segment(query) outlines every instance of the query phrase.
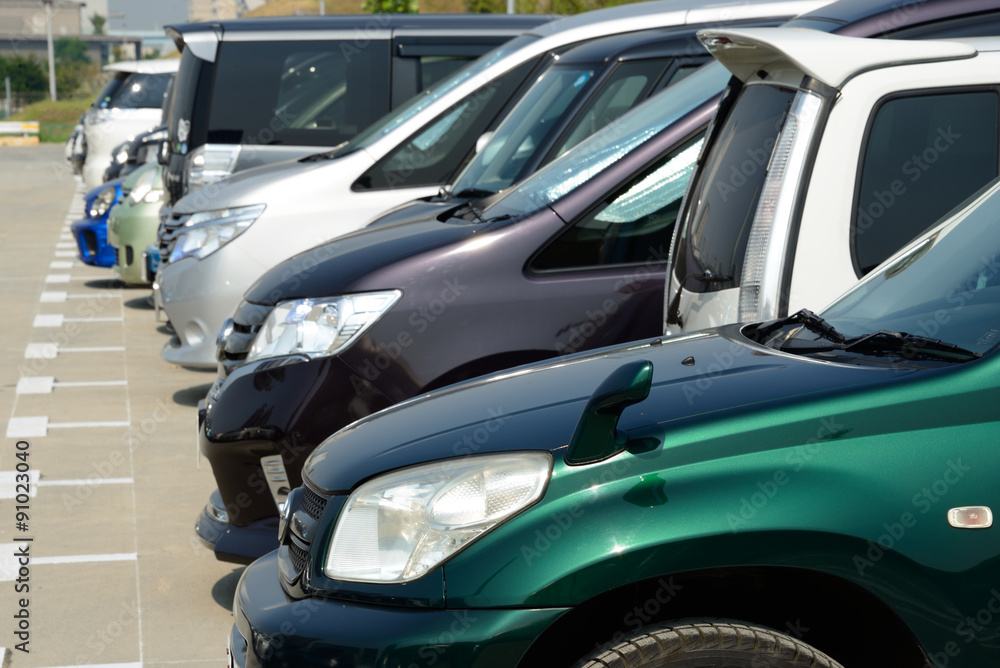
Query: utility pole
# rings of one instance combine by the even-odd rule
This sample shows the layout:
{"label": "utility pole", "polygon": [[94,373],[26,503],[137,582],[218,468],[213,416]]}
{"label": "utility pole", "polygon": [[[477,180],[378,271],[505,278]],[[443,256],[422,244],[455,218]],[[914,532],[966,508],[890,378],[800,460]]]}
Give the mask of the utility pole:
{"label": "utility pole", "polygon": [[48,68],[50,97],[52,101],[57,101],[54,52],[52,18],[52,5],[54,0],[43,0],[46,15],[47,35]]}
{"label": "utility pole", "polygon": [[326,14],[325,9],[325,0],[320,0],[320,7],[319,11],[320,15],[324,15]]}

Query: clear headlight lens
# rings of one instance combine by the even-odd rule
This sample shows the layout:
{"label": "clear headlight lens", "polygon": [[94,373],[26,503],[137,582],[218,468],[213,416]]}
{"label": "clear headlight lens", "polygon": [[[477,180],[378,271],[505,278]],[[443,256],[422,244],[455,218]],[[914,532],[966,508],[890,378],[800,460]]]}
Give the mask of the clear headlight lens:
{"label": "clear headlight lens", "polygon": [[174,248],[168,262],[175,262],[185,257],[192,256],[202,259],[222,247],[245,231],[265,210],[265,204],[260,204],[214,211],[200,212],[188,217],[184,224],[184,229],[178,237]]}
{"label": "clear headlight lens", "polygon": [[218,181],[231,175],[241,151],[241,145],[224,145],[206,144],[195,149],[188,155],[187,180],[188,189],[193,190]]}
{"label": "clear headlight lens", "polygon": [[314,357],[332,355],[348,347],[369,328],[398,301],[402,293],[396,290],[317,299],[306,299],[281,302],[271,311],[254,341],[246,361],[262,358],[298,354]]}
{"label": "clear headlight lens", "polygon": [[89,212],[89,216],[93,219],[98,219],[102,217],[108,212],[115,202],[117,193],[116,187],[111,186],[101,191],[93,203]]}
{"label": "clear headlight lens", "polygon": [[337,521],[324,564],[324,573],[328,578],[349,581],[379,583],[412,581],[430,571],[476,539],[534,503],[543,496],[552,468],[551,456],[544,452],[521,452],[468,457],[412,467],[375,478],[359,487],[348,499]]}
{"label": "clear headlight lens", "polygon": [[149,169],[141,175],[128,195],[129,202],[134,206],[143,202],[153,204],[161,201],[163,197],[164,193],[160,177],[161,173],[159,169]]}

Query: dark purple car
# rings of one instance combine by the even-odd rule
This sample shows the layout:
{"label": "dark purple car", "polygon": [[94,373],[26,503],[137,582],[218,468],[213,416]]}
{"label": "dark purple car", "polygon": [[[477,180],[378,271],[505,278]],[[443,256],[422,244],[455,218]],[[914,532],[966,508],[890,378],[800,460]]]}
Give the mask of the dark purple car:
{"label": "dark purple car", "polygon": [[[291,488],[301,484],[301,463],[323,439],[365,415],[437,388],[514,366],[660,334],[662,327],[665,262],[677,212],[728,75],[721,66],[711,65],[678,82],[597,133],[514,188],[491,197],[440,209],[425,219],[378,223],[297,256],[268,271],[249,292],[220,339],[220,376],[199,412],[201,449],[212,465],[219,487],[195,527],[221,560],[248,561],[277,546],[278,507]],[[901,15],[898,2],[837,4],[792,23],[856,35],[847,19],[865,20],[871,35],[938,37],[926,23],[937,21],[947,35],[977,33],[1000,16],[995,4],[984,15],[986,3],[926,0]],[[472,453],[481,443],[455,443],[456,452]],[[502,420],[504,406],[483,407]]]}

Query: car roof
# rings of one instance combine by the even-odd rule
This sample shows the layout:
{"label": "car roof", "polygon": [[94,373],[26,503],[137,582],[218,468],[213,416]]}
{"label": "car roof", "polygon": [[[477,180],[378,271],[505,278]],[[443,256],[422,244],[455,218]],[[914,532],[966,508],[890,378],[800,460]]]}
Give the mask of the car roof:
{"label": "car roof", "polygon": [[121,61],[104,66],[104,71],[113,72],[142,73],[172,73],[177,71],[179,66],[180,61],[177,57],[172,59],[130,61]]}
{"label": "car roof", "polygon": [[[637,59],[666,56],[692,56],[703,57],[709,55],[695,37],[695,32],[705,25],[698,24],[693,26],[667,27],[613,35],[592,40],[574,47],[560,55],[558,62],[560,66],[571,64]],[[760,27],[768,18],[747,20]],[[783,18],[774,18],[771,22],[774,26],[783,23]]]}
{"label": "car roof", "polygon": [[995,0],[921,0],[913,2],[902,2],[898,0],[840,0],[797,17],[801,21],[821,21],[850,26],[849,34],[862,34],[866,36],[875,36],[922,24],[941,21],[949,18],[974,15],[978,13],[994,12],[1000,9]]}
{"label": "car roof", "polygon": [[697,34],[713,55],[736,76],[744,81],[760,70],[790,69],[804,73],[834,88],[841,86],[848,78],[862,71],[896,65],[970,58],[977,54],[977,46],[1000,45],[1000,38],[978,38],[974,40],[932,40],[912,41],[847,37],[801,28],[750,28],[739,30],[704,30]]}
{"label": "car roof", "polygon": [[385,14],[373,15],[360,14],[356,15],[340,15],[293,17],[260,17],[196,23],[176,24],[166,26],[164,30],[174,41],[178,49],[182,49],[188,35],[211,32],[224,42],[226,34],[238,34],[245,39],[250,34],[259,33],[262,40],[283,38],[281,33],[324,32],[348,30],[353,31],[362,31],[364,37],[370,38],[382,31],[404,32],[410,30],[425,32],[430,30],[456,31],[477,30],[525,31],[558,18],[554,15],[506,14]]}
{"label": "car roof", "polygon": [[674,13],[678,15],[673,25],[684,25],[708,23],[723,23],[763,16],[792,16],[817,9],[827,4],[831,0],[771,0],[764,2],[747,2],[743,0],[717,0],[713,3],[702,0],[656,0],[647,2],[639,2],[590,11],[550,22],[533,29],[529,33],[544,37],[564,31],[608,21],[636,19],[656,13]]}

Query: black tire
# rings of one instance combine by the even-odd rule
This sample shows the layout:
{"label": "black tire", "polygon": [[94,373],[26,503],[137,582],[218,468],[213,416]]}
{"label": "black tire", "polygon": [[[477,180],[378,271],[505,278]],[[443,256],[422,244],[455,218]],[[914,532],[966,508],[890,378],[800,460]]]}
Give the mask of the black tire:
{"label": "black tire", "polygon": [[770,628],[729,619],[682,619],[644,627],[631,636],[605,645],[577,663],[576,668],[812,668],[843,668],[840,664],[825,654],[790,636]]}

